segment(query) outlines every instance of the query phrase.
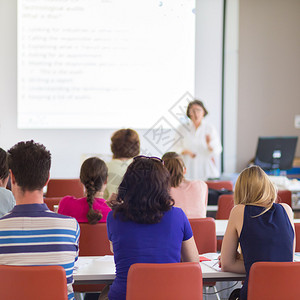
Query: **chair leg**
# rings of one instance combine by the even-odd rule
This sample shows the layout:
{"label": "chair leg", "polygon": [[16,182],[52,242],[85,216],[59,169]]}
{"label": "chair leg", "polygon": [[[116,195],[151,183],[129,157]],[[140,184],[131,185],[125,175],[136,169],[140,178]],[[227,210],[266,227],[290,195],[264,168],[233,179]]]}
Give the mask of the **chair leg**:
{"label": "chair leg", "polygon": [[205,293],[204,297],[205,295],[204,300],[208,299],[207,298],[207,294],[209,290],[209,287],[207,286],[204,287],[205,291]]}
{"label": "chair leg", "polygon": [[79,292],[75,292],[74,295],[74,299],[77,300],[83,300],[83,295],[82,297],[83,294]]}
{"label": "chair leg", "polygon": [[220,298],[216,287],[214,284],[213,288],[216,296],[218,300],[220,300]]}

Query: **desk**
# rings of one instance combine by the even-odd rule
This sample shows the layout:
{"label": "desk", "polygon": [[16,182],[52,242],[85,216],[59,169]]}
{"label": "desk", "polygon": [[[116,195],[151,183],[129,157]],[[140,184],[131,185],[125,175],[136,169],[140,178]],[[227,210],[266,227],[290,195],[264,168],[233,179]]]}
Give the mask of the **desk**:
{"label": "desk", "polygon": [[[74,270],[73,278],[75,284],[95,284],[104,283],[108,284],[112,283],[115,278],[115,266],[113,256],[92,256],[90,257],[79,257],[78,262],[75,264],[79,267]],[[240,281],[245,279],[245,274],[241,274],[226,272],[217,271],[203,263],[200,263],[202,270],[203,282],[222,281]]]}
{"label": "desk", "polygon": [[[222,238],[224,236],[226,229],[228,221],[229,220],[215,220],[216,228],[216,234],[217,238]],[[294,219],[294,223],[300,223],[300,219]]]}
{"label": "desk", "polygon": [[215,220],[216,230],[216,234],[217,238],[223,238],[224,235],[227,227],[228,221],[229,220]]}

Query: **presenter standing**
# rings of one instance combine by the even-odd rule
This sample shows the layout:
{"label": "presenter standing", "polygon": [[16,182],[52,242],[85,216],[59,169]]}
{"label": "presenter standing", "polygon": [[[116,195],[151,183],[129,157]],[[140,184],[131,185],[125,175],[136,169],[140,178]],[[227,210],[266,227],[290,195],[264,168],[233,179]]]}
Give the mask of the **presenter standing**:
{"label": "presenter standing", "polygon": [[218,155],[222,152],[222,147],[219,135],[214,126],[206,122],[204,118],[208,113],[202,101],[194,100],[188,104],[186,115],[190,118],[188,125],[180,125],[179,130],[183,137],[179,142],[176,151],[182,154],[187,170],[186,177],[191,180],[206,180],[210,178],[216,178],[220,176],[220,173],[216,165],[215,158]]}

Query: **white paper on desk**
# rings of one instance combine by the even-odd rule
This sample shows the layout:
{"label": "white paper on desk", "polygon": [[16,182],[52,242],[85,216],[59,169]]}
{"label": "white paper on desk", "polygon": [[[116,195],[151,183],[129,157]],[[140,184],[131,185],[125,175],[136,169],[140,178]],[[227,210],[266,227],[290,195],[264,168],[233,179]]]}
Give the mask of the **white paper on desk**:
{"label": "white paper on desk", "polygon": [[113,261],[114,260],[114,256],[112,255],[106,255],[104,256],[98,257],[94,260],[99,261]]}
{"label": "white paper on desk", "polygon": [[79,270],[77,269],[82,268],[86,266],[87,265],[88,265],[93,262],[93,259],[89,259],[85,258],[84,260],[78,259],[75,263],[74,267],[74,271]]}
{"label": "white paper on desk", "polygon": [[205,253],[200,255],[203,256],[211,260],[213,260],[218,259],[218,258],[220,254],[215,252],[211,252],[213,253]]}
{"label": "white paper on desk", "polygon": [[202,263],[212,268],[217,271],[221,271],[221,268],[219,267],[219,263],[218,259],[213,259],[215,260],[207,261],[203,261]]}
{"label": "white paper on desk", "polygon": [[300,260],[300,252],[296,252],[294,256],[294,260],[295,262],[299,262]]}

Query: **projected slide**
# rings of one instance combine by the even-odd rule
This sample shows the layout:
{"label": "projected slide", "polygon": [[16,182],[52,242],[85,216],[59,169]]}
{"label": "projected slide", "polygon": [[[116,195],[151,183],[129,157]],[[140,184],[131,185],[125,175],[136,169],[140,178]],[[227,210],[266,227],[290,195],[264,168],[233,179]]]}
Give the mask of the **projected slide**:
{"label": "projected slide", "polygon": [[120,128],[124,127],[149,128],[171,108],[185,92],[194,93],[195,63],[195,0],[174,0],[162,1],[140,0],[18,0],[18,128]]}

